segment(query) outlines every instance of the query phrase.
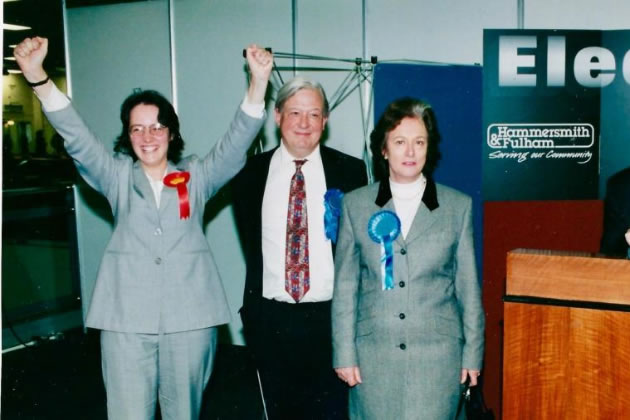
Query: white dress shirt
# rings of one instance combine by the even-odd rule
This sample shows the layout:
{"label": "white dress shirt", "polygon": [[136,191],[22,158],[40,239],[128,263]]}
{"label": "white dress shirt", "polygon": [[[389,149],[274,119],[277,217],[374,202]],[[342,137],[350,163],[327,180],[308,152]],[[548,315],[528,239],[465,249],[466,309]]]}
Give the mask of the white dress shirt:
{"label": "white dress shirt", "polygon": [[414,219],[422,199],[426,186],[426,179],[422,173],[419,178],[413,182],[403,184],[397,183],[390,179],[390,187],[394,203],[395,210],[401,222],[401,227],[403,238],[406,238]]}
{"label": "white dress shirt", "polygon": [[153,192],[157,208],[159,209],[160,205],[161,198],[161,194],[164,188],[163,180],[166,176],[167,168],[166,168],[164,173],[160,179],[158,180],[153,179],[145,170],[144,173],[150,185]]}
{"label": "white dress shirt", "polygon": [[[285,289],[286,230],[290,182],[296,170],[295,157],[291,156],[282,142],[271,158],[262,206],[262,242],[263,264],[263,297],[287,303],[296,303]],[[324,228],[324,197],[326,190],[326,183],[319,145],[305,160],[307,160],[301,168],[305,181],[308,229],[310,288],[299,303],[328,301],[332,299],[334,272],[334,266],[331,242],[326,238]]]}

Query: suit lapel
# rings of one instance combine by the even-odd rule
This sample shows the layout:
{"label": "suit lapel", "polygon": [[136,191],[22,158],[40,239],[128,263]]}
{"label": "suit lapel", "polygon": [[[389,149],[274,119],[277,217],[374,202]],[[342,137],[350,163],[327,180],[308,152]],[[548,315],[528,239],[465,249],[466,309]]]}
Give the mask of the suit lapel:
{"label": "suit lapel", "polygon": [[[418,210],[415,215],[410,229],[406,238],[401,234],[397,237],[396,241],[401,247],[405,247],[412,242],[422,236],[438,219],[438,212],[434,211],[440,206],[437,200],[437,192],[435,183],[432,179],[427,177],[427,184],[420,204]],[[386,210],[396,211],[392,197],[390,184],[388,177],[380,182],[378,193],[374,204]]]}
{"label": "suit lapel", "polygon": [[336,188],[340,188],[341,184],[339,177],[341,175],[341,171],[337,169],[337,164],[334,154],[330,152],[328,148],[320,144],[320,153],[322,161],[324,171],[326,186],[327,189]]}
{"label": "suit lapel", "polygon": [[[175,188],[164,186],[161,194],[159,212],[161,217],[176,211],[177,217],[179,217],[179,199],[176,187]],[[166,174],[169,174],[173,172],[180,172],[185,170],[177,167],[170,162],[168,162]],[[194,203],[192,202],[193,198],[190,191],[191,179],[187,184],[189,195],[189,203],[192,213],[192,210]]]}
{"label": "suit lapel", "polygon": [[138,195],[146,201],[149,206],[157,211],[157,207],[155,201],[154,195],[146,175],[139,161],[134,162],[132,174],[133,174],[133,188]]}
{"label": "suit lapel", "polygon": [[[324,171],[326,186],[326,190],[336,188],[343,191],[343,182],[342,177],[344,172],[343,168],[339,168],[339,164],[334,153],[328,148],[320,144],[320,154]],[[336,253],[336,244],[331,241],[333,260]]]}
{"label": "suit lapel", "polygon": [[260,207],[262,210],[262,203],[268,175],[271,159],[277,148],[274,148],[265,154],[261,156],[258,168],[256,169],[256,173],[254,189],[255,196],[254,194],[253,200],[260,203]]}
{"label": "suit lapel", "polygon": [[[176,189],[164,186],[161,193],[159,210],[156,204],[154,194],[148,179],[139,161],[135,161],[133,168],[133,187],[137,194],[146,201],[147,205],[153,209],[162,217],[172,212],[176,212],[179,217],[178,196]],[[166,174],[183,170],[168,162],[167,170]],[[189,196],[191,211],[193,205],[192,196]]]}
{"label": "suit lapel", "polygon": [[234,194],[248,194],[248,198],[244,201],[249,203],[250,213],[252,215],[254,226],[254,231],[262,232],[262,216],[262,207],[264,195],[271,159],[274,153],[277,149],[277,147],[260,155],[259,159],[254,161],[255,165],[251,169],[251,176],[247,177],[248,182],[251,182],[247,191],[233,191]]}
{"label": "suit lapel", "polygon": [[437,199],[437,193],[435,183],[432,179],[427,178],[427,184],[422,199],[411,226],[406,239],[407,244],[411,243],[415,240],[423,236],[424,233],[431,228],[434,223],[439,219],[439,211],[436,211],[439,206]]}
{"label": "suit lapel", "polygon": [[[396,213],[391,191],[390,183],[388,177],[380,182],[375,204],[380,207],[384,210],[388,210]],[[406,242],[401,232],[396,238],[396,243],[402,248],[406,248]]]}

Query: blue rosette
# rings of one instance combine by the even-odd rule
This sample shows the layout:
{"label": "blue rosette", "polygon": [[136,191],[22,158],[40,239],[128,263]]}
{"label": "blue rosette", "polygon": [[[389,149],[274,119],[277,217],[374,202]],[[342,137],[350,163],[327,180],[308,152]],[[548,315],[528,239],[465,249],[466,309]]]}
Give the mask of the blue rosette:
{"label": "blue rosette", "polygon": [[389,210],[383,210],[373,214],[369,221],[367,229],[370,237],[374,242],[381,244],[381,258],[382,290],[392,290],[394,287],[393,270],[393,250],[392,243],[397,238],[401,231],[401,224],[400,220],[396,214]]}
{"label": "blue rosette", "polygon": [[337,239],[342,200],[344,195],[341,190],[334,188],[326,191],[324,198],[325,213],[324,214],[324,225],[326,238],[331,240],[335,244]]}

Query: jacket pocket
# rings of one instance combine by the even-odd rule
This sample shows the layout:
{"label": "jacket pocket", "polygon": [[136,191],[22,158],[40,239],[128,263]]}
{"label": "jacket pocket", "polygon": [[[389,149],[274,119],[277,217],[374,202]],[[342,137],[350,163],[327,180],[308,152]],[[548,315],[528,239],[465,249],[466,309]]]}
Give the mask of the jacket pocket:
{"label": "jacket pocket", "polygon": [[356,330],[356,338],[358,338],[368,336],[372,334],[374,329],[373,318],[368,318],[357,321]]}
{"label": "jacket pocket", "polygon": [[435,331],[439,334],[453,337],[462,340],[464,339],[461,320],[448,318],[443,317],[438,315],[435,319]]}

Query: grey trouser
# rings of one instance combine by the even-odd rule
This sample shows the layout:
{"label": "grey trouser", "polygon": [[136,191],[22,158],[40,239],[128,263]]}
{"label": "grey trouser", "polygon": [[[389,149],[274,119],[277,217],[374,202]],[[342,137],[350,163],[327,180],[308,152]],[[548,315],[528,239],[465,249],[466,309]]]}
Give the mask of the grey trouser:
{"label": "grey trouser", "polygon": [[203,392],[211,374],[217,341],[217,329],[213,327],[189,331],[165,334],[144,334],[101,331],[101,348],[103,377],[107,394],[107,404],[108,418],[112,420],[125,419],[154,419],[158,397],[162,419],[191,420],[199,418]]}

